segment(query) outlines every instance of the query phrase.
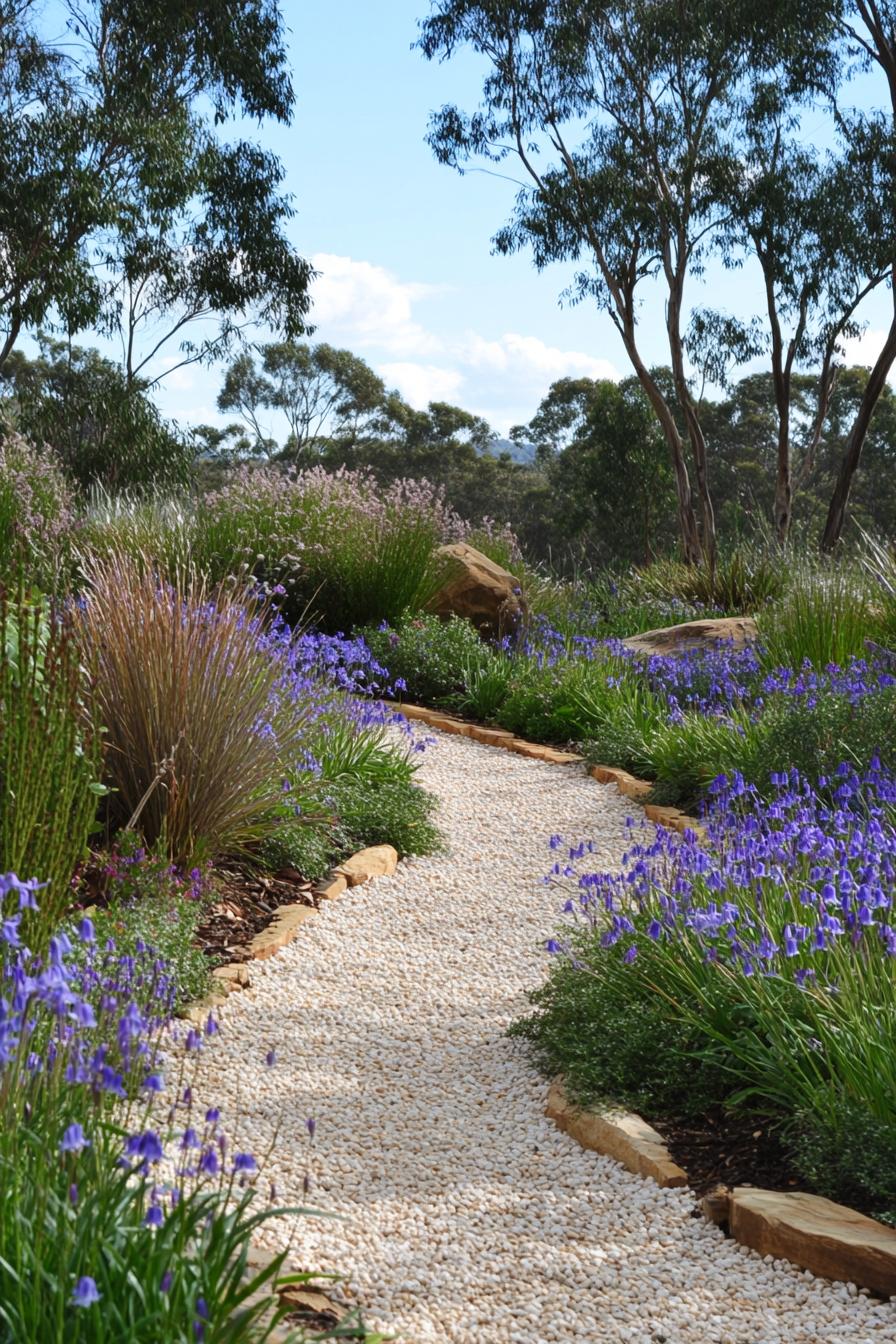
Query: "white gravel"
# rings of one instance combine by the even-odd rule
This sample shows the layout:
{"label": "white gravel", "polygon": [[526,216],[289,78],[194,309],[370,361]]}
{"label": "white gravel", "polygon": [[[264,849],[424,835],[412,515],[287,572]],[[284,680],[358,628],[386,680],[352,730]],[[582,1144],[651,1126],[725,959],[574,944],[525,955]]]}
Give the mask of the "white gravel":
{"label": "white gravel", "polygon": [[[259,1153],[274,1144],[264,1172],[276,1181],[281,1203],[301,1203],[309,1148],[304,1121],[316,1119],[311,1202],[344,1218],[275,1221],[263,1239],[268,1246],[291,1245],[297,1267],[342,1270],[367,1322],[409,1344],[568,1344],[863,1344],[896,1341],[896,1308],[748,1252],[690,1213],[695,1201],[688,1191],[664,1191],[579,1146],[543,1117],[547,1084],[528,1065],[523,1047],[502,1034],[546,971],[543,944],[557,923],[557,898],[540,883],[551,861],[546,839],[553,833],[596,840],[608,865],[619,862],[629,804],[573,767],[546,766],[458,737],[439,736],[424,758],[420,780],[440,796],[450,855],[402,863],[396,875],[347,893],[302,930],[296,943],[269,961],[252,965],[250,990],[233,996],[221,1013],[221,1030],[199,1060],[193,1086],[204,1103],[225,1106],[237,1144]],[[262,1056],[275,1046],[279,1062],[267,1070]]]}

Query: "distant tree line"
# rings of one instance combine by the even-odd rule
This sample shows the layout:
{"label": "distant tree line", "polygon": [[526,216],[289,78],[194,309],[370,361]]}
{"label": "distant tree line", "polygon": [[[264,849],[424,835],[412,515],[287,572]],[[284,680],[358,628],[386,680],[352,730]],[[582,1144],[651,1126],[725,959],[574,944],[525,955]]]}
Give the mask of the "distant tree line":
{"label": "distant tree line", "polygon": [[[146,386],[129,381],[121,366],[93,351],[44,337],[36,358],[14,351],[0,371],[0,414],[32,439],[52,446],[73,480],[85,490],[98,485],[109,491],[178,490],[225,473],[231,464],[252,460],[295,467],[366,468],[381,481],[424,477],[443,487],[450,503],[466,517],[511,523],[529,557],[569,571],[579,567],[643,564],[675,550],[679,504],[665,437],[639,380],[560,379],[551,387],[530,421],[510,431],[522,461],[511,457],[485,419],[445,402],[414,409],[357,355],[322,344],[274,342],[237,355],[224,375],[218,406],[235,417],[229,425],[178,427],[161,417]],[[733,382],[724,397],[699,401],[707,445],[708,471],[720,535],[727,541],[768,534],[774,505],[778,423],[773,376],[766,371]],[[808,537],[822,524],[856,412],[868,387],[868,368],[840,369],[814,451],[793,482],[793,530]],[[877,535],[896,537],[896,391],[886,384],[876,403],[849,506],[852,520]],[[814,380],[800,373],[792,379],[796,432],[806,432],[814,414]],[[670,369],[653,369],[679,424],[683,419]]]}

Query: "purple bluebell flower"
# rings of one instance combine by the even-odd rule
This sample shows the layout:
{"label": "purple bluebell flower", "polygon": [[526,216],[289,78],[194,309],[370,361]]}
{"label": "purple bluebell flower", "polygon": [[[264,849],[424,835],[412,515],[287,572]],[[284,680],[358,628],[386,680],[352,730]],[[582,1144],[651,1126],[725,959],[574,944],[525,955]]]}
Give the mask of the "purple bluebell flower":
{"label": "purple bluebell flower", "polygon": [[100,1301],[101,1297],[94,1278],[90,1276],[82,1276],[78,1280],[73,1290],[70,1301],[73,1305],[79,1308],[87,1308]]}

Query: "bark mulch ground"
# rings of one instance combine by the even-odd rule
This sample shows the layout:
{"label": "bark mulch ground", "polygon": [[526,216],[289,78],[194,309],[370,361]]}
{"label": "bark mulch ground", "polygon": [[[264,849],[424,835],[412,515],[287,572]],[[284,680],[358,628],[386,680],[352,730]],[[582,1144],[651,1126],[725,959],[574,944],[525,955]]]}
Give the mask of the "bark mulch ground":
{"label": "bark mulch ground", "polygon": [[203,951],[215,964],[248,960],[248,946],[254,937],[265,928],[279,907],[300,903],[315,907],[320,903],[314,894],[314,884],[307,880],[295,869],[282,869],[273,875],[237,865],[222,864],[215,867],[216,897],[198,931],[197,940]]}

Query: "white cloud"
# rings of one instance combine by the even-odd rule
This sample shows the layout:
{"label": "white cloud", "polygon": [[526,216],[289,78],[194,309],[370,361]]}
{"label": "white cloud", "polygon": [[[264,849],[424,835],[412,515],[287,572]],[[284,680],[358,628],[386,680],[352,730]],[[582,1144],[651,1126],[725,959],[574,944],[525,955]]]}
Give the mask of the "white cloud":
{"label": "white cloud", "polygon": [[405,281],[383,267],[348,257],[318,252],[311,260],[320,277],[314,282],[312,319],[317,328],[315,339],[347,346],[373,364],[379,373],[417,408],[433,400],[452,401],[472,410],[486,405],[494,409],[487,419],[502,433],[512,424],[529,419],[552,383],[563,376],[618,380],[620,373],[611,361],[587,352],[551,346],[539,337],[511,331],[498,335],[471,330],[436,334],[417,319],[416,304],[444,292],[446,287]]}
{"label": "white cloud", "polygon": [[[848,339],[844,342],[844,359],[848,365],[872,366],[881,351],[888,333],[885,329],[869,328],[862,332],[859,336]],[[888,381],[896,383],[896,366],[889,374]]]}
{"label": "white cloud", "polygon": [[469,333],[462,350],[462,357],[465,363],[479,367],[486,366],[498,372],[514,374],[524,373],[548,378],[552,381],[565,376],[584,376],[596,379],[619,380],[619,372],[610,361],[583,352],[565,350],[549,346],[537,337],[508,332],[496,340],[486,340],[476,333]]}
{"label": "white cloud", "polygon": [[459,371],[434,365],[407,361],[382,364],[376,369],[391,386],[395,386],[411,405],[419,409],[425,408],[430,401],[452,401],[456,399],[464,383],[464,375]]}
{"label": "white cloud", "polygon": [[433,353],[441,349],[441,342],[412,318],[413,303],[437,291],[440,287],[401,281],[385,268],[370,263],[328,253],[316,253],[311,260],[319,274],[312,287],[313,307],[311,317],[314,324],[349,342],[371,344],[398,354]]}

